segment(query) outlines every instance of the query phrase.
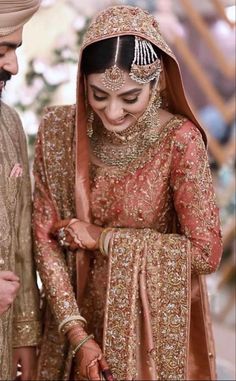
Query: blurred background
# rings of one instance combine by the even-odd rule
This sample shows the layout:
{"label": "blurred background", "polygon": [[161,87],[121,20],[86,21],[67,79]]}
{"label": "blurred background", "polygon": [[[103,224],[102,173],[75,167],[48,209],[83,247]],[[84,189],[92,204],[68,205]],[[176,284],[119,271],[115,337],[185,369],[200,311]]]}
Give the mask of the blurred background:
{"label": "blurred background", "polygon": [[174,51],[179,61],[187,94],[192,105],[208,134],[209,146],[209,157],[222,223],[224,250],[222,262],[218,271],[207,277],[216,344],[218,375],[219,380],[236,380],[235,357],[235,294],[236,272],[235,249],[235,121],[235,34],[236,9],[235,0],[125,0],[121,1],[101,0],[43,0],[41,9],[26,26],[24,32],[24,42],[18,53],[20,68],[20,73],[10,81],[3,95],[4,100],[18,110],[28,137],[30,161],[32,165],[34,154],[34,142],[44,105],[63,104],[70,104],[75,102],[77,59],[82,37],[91,18],[96,12],[109,5],[120,4],[136,5],[148,10],[154,14],[159,22],[162,33]]}

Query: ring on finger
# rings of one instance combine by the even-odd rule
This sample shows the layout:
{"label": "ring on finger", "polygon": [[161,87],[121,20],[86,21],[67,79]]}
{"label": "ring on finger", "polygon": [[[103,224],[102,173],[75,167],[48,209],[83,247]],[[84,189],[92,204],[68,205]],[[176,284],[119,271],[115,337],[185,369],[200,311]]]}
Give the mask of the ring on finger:
{"label": "ring on finger", "polygon": [[65,239],[60,239],[59,242],[60,246],[65,247],[69,247],[70,245],[68,242],[67,243]]}
{"label": "ring on finger", "polygon": [[60,245],[60,246],[65,247],[69,247],[70,245],[66,240],[67,236],[66,238],[66,232],[64,227],[60,228],[58,231],[58,235],[59,241],[58,241]]}
{"label": "ring on finger", "polygon": [[66,239],[66,232],[64,227],[63,227],[59,229],[57,234],[58,234],[59,239]]}

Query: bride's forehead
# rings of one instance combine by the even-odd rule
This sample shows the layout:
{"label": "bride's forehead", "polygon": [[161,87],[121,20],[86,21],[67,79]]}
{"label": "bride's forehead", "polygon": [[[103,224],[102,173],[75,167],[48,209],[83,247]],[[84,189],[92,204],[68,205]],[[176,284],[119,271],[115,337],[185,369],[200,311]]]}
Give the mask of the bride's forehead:
{"label": "bride's forehead", "polygon": [[[122,87],[118,90],[112,92],[118,93],[122,93],[133,89],[142,89],[148,85],[142,84],[140,84],[131,79],[128,72],[125,71],[123,72],[124,76],[124,83]],[[104,92],[109,92],[106,86],[104,86],[104,73],[94,73],[87,76],[87,82],[90,86],[94,86],[99,87],[99,89],[106,91]]]}

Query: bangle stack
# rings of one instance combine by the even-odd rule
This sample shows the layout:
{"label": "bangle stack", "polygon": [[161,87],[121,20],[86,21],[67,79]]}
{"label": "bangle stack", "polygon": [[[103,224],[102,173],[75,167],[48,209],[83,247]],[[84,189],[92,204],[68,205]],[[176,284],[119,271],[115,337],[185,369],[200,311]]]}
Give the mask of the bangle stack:
{"label": "bangle stack", "polygon": [[101,253],[104,257],[108,257],[106,256],[108,255],[104,247],[104,243],[105,239],[107,233],[113,230],[113,228],[105,228],[100,235],[99,240],[99,249]]}
{"label": "bangle stack", "polygon": [[93,339],[94,339],[94,335],[92,334],[91,334],[87,336],[82,340],[80,342],[74,349],[72,352],[72,356],[75,357],[76,354],[79,350],[88,340]]}
{"label": "bangle stack", "polygon": [[59,325],[58,329],[60,334],[65,334],[74,326],[78,324],[78,321],[82,323],[84,325],[88,324],[87,323],[86,319],[84,318],[80,315],[73,315],[64,319]]}

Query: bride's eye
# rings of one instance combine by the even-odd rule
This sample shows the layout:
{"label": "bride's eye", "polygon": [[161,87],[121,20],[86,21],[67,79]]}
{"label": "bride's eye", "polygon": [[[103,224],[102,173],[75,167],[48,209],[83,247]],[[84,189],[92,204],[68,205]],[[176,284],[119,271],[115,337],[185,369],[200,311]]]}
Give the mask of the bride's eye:
{"label": "bride's eye", "polygon": [[93,95],[94,99],[98,101],[102,101],[106,99],[106,97],[104,96],[99,96],[94,93]]}
{"label": "bride's eye", "polygon": [[133,103],[137,102],[138,98],[139,97],[134,97],[136,98],[128,99],[124,99],[124,102],[129,104],[133,104]]}

